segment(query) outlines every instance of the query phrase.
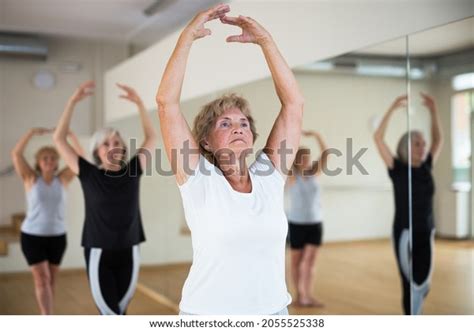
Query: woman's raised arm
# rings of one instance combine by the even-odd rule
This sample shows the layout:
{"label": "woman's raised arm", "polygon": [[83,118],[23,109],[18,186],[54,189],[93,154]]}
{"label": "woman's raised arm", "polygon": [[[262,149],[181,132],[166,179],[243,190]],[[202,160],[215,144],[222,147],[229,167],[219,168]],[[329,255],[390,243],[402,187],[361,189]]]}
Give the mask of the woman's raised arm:
{"label": "woman's raised arm", "polygon": [[373,137],[378,150],[381,157],[388,168],[392,169],[394,165],[394,158],[389,148],[384,139],[386,130],[390,119],[393,112],[397,109],[406,106],[407,96],[398,96],[386,112],[379,126],[375,132]]}
{"label": "woman's raised arm", "polygon": [[31,167],[26,160],[24,156],[24,151],[27,145],[33,136],[38,135],[43,135],[49,133],[53,131],[52,129],[40,128],[32,128],[20,138],[11,152],[12,161],[16,172],[22,179],[25,183],[31,181],[35,179],[36,175],[34,171]]}
{"label": "woman's raised arm", "polygon": [[290,169],[299,146],[304,104],[304,98],[299,88],[293,73],[278,49],[276,44],[269,33],[257,22],[252,18],[243,16],[233,17],[226,16],[220,19],[222,23],[238,26],[242,29],[242,34],[231,36],[227,38],[227,42],[253,43],[259,45],[262,50],[272,76],[276,92],[281,104],[281,109],[274,124],[267,141],[265,148],[267,154],[272,161],[274,165],[281,173],[286,178]]}
{"label": "woman's raised arm", "polygon": [[[133,103],[137,106],[143,130],[144,135],[144,139],[140,147],[141,151],[145,150],[151,156],[155,147],[156,141],[156,132],[152,124],[151,120],[141,99],[137,92],[132,88],[126,85],[122,84],[116,84],[124,93],[120,97]],[[147,155],[144,153],[139,151],[138,155],[142,169],[146,169],[148,165],[147,164]]]}
{"label": "woman's raised arm", "polygon": [[192,170],[196,168],[199,160],[199,143],[194,140],[189,126],[180,110],[180,98],[187,62],[192,44],[196,40],[202,38],[211,34],[211,31],[203,26],[207,22],[222,17],[230,10],[228,5],[221,4],[200,13],[196,15],[193,19],[186,27],[181,34],[166,67],[159,87],[156,95],[156,99],[160,121],[160,125],[166,152],[177,181],[179,185],[184,184],[188,178],[187,170]]}
{"label": "woman's raised arm", "polygon": [[70,145],[67,139],[70,129],[70,124],[73,112],[76,104],[83,99],[93,94],[92,91],[95,85],[93,81],[87,81],[79,86],[70,98],[55,130],[53,135],[53,139],[60,155],[62,156],[66,164],[74,174],[79,175],[79,169],[78,160],[79,156],[75,149]]}

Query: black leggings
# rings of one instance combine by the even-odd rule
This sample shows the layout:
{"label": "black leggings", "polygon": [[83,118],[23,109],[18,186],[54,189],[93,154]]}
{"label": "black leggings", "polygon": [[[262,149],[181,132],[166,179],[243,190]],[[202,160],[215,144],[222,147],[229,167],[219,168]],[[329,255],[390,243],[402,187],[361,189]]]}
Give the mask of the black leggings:
{"label": "black leggings", "polygon": [[102,315],[124,315],[128,305],[134,294],[138,277],[139,263],[139,255],[138,244],[133,247],[121,250],[106,250],[99,248],[85,248],[85,256],[89,282],[91,289],[93,298],[97,307]]}
{"label": "black leggings", "polygon": [[[408,242],[410,234],[408,228],[398,228],[394,227],[393,234],[393,243],[402,284],[402,300],[404,313],[408,315],[412,314],[416,315],[421,314],[424,300],[429,291],[430,287],[432,268],[433,247],[434,235],[434,229],[429,229],[421,231],[414,231],[413,235],[412,252],[410,255]],[[409,270],[410,262],[412,266],[413,289],[410,289]]]}

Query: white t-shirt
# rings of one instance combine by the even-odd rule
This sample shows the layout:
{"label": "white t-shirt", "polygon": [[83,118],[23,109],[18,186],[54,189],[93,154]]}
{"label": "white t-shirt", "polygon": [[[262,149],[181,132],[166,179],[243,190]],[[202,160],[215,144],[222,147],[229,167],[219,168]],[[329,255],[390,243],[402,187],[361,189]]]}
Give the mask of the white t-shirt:
{"label": "white t-shirt", "polygon": [[288,227],[283,205],[284,179],[274,167],[266,154],[261,153],[248,170],[252,183],[252,191],[248,193],[241,193],[234,190],[218,168],[213,165],[202,156],[195,172],[180,188],[186,219],[192,235],[193,255],[193,263],[183,289],[180,310],[188,314],[207,315],[236,314],[234,315],[275,314],[292,302],[285,283],[285,243]]}

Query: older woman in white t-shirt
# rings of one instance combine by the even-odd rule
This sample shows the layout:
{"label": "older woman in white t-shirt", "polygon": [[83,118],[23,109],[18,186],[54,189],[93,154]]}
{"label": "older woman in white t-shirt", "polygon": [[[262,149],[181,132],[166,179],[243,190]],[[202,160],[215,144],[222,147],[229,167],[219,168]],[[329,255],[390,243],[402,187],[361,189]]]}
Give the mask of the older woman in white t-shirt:
{"label": "older woman in white t-shirt", "polygon": [[[299,144],[303,111],[303,98],[293,74],[283,58],[269,33],[253,19],[248,17],[228,17],[229,6],[222,4],[196,15],[183,31],[169,60],[156,96],[165,148],[177,180],[183,201],[186,219],[192,234],[193,252],[193,263],[184,286],[180,306],[181,314],[288,314],[287,305],[292,301],[285,283],[285,239],[288,227],[283,205],[283,193],[287,171],[291,166]],[[205,105],[195,119],[192,133],[180,109],[180,96],[188,55],[194,41],[212,33],[203,24],[218,18],[225,24],[234,25],[242,29],[241,35],[228,37],[227,42],[252,43],[260,46],[269,67],[282,106],[266,144],[264,152],[259,154],[256,161],[248,168],[245,160],[257,136],[253,120],[246,100],[233,94],[226,95]]]}

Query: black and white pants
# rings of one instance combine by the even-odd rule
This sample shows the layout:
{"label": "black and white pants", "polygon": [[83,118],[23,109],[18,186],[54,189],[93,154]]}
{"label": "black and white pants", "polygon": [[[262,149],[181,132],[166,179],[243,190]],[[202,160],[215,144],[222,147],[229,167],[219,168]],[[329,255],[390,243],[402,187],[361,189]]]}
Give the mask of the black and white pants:
{"label": "black and white pants", "polygon": [[[421,231],[414,231],[413,236],[412,251],[409,250],[409,229],[400,229],[394,228],[393,235],[393,243],[397,259],[397,263],[401,279],[403,295],[402,300],[404,313],[408,315],[416,315],[421,314],[424,301],[430,289],[433,267],[434,237],[435,229],[428,229]],[[410,286],[410,277],[409,272],[411,263],[412,269],[412,286]]]}
{"label": "black and white pants", "polygon": [[99,248],[85,248],[85,256],[89,282],[93,298],[97,307],[102,315],[124,315],[128,305],[134,294],[138,278],[139,264],[139,245],[120,250],[107,250]]}

